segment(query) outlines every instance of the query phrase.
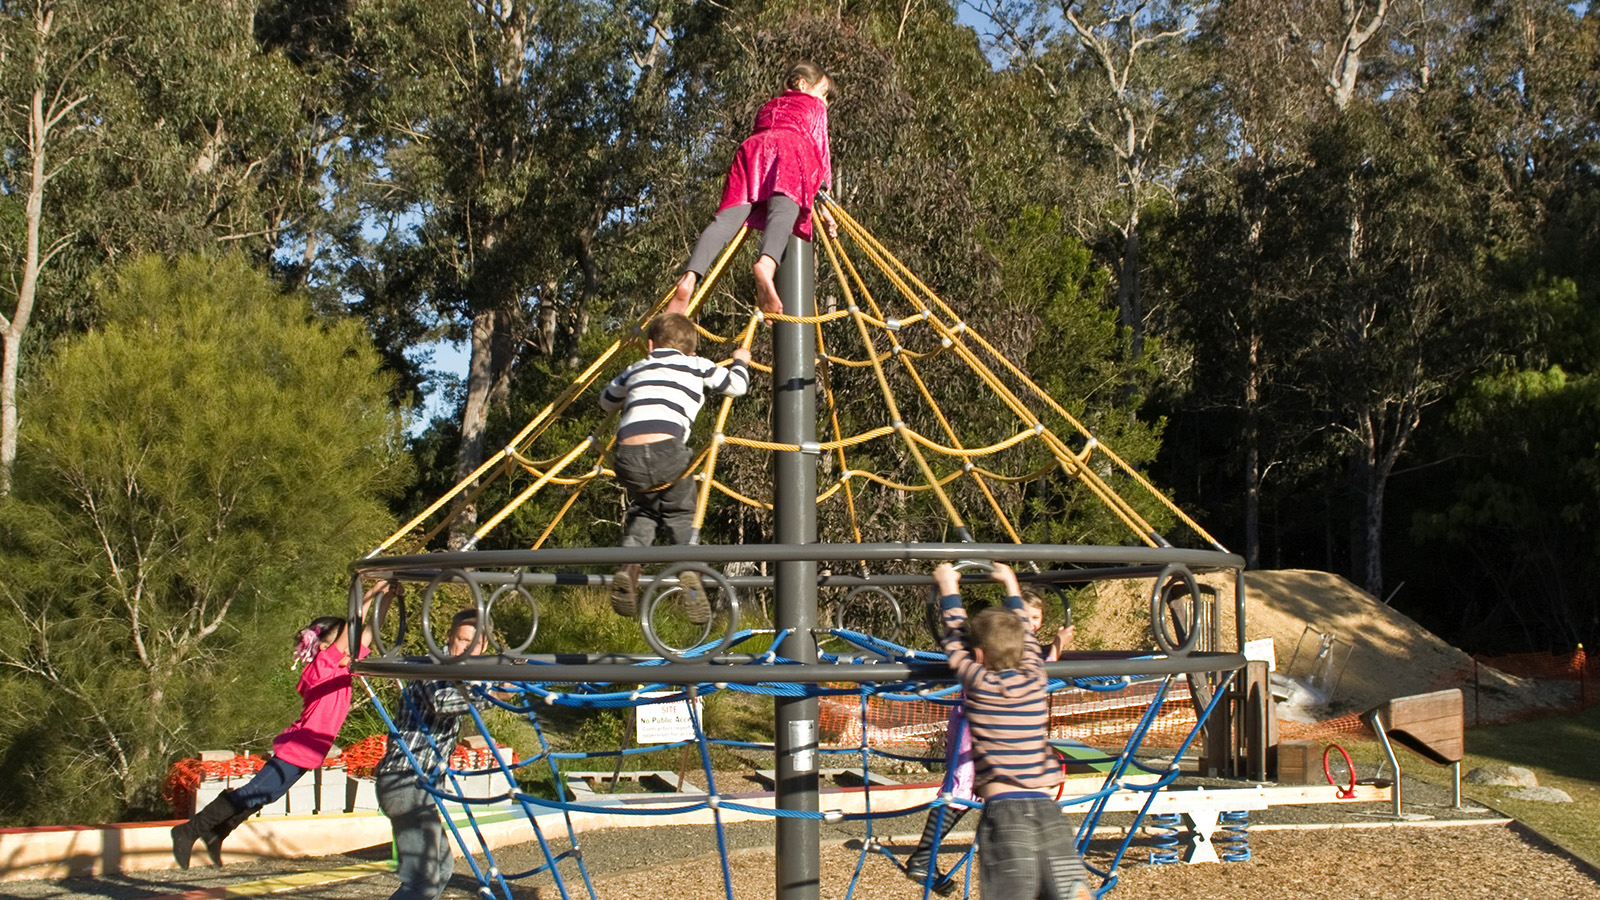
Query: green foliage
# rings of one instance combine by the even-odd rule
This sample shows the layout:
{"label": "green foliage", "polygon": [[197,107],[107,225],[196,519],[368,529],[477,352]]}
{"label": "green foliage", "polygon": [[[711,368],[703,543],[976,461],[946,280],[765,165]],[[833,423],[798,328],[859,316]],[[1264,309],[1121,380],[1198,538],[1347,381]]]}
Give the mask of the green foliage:
{"label": "green foliage", "polygon": [[[1000,265],[1005,302],[1002,319],[1031,325],[1030,332],[1018,342],[1028,348],[1020,367],[1075,420],[1137,470],[1153,459],[1160,443],[1161,423],[1141,421],[1135,414],[1140,398],[1127,395],[1127,330],[1119,327],[1115,313],[1100,302],[1110,274],[1093,263],[1089,250],[1066,232],[1059,211],[1031,207],[1023,210],[991,248]],[[1028,539],[1042,542],[1084,544],[1133,542],[1137,537],[1078,481],[1054,471],[1026,490]],[[1173,516],[1100,453],[1090,452],[1091,468],[1162,532],[1173,523]],[[1087,443],[1068,420],[1025,389],[1021,394],[1077,452]],[[1159,344],[1152,344],[1136,369],[1147,383],[1154,379],[1154,363],[1163,357]],[[1050,463],[1048,454],[1036,453],[1031,456],[1040,466]]]}
{"label": "green foliage", "polygon": [[[156,810],[152,789],[173,757],[208,746],[260,745],[294,715],[293,677],[287,669],[289,640],[312,611],[343,611],[344,567],[391,526],[382,499],[399,491],[409,476],[398,415],[387,403],[388,384],[357,322],[312,320],[303,298],[284,295],[240,258],[185,258],[172,266],[151,258],[128,264],[106,285],[106,326],[62,347],[29,392],[15,493],[0,504],[0,549],[9,575],[0,589],[0,654],[12,692],[4,744],[28,754],[20,729],[44,727],[60,744],[30,766],[6,769],[6,817],[14,821],[61,822]],[[65,791],[61,773],[75,773],[85,790]]]}
{"label": "green foliage", "polygon": [[1444,448],[1456,451],[1454,490],[1443,500],[1422,506],[1414,521],[1413,534],[1421,543],[1458,548],[1477,589],[1462,592],[1461,627],[1480,646],[1514,648],[1526,646],[1564,648],[1589,640],[1600,617],[1600,604],[1594,592],[1600,543],[1600,427],[1600,383],[1593,374],[1572,376],[1555,366],[1547,371],[1515,370],[1477,379],[1452,414],[1453,433]]}

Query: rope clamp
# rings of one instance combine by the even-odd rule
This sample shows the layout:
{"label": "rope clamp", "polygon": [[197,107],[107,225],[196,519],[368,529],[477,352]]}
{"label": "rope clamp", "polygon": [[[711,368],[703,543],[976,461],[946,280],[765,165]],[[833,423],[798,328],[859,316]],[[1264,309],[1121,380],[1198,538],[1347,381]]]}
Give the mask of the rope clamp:
{"label": "rope clamp", "polygon": [[823,821],[828,824],[838,824],[844,820],[845,816],[843,810],[832,809],[824,812],[823,817]]}
{"label": "rope clamp", "polygon": [[891,331],[899,331],[903,325],[899,318],[888,318],[885,322],[885,327]]}
{"label": "rope clamp", "polygon": [[892,429],[897,432],[904,431],[907,427],[905,422],[901,420],[896,420],[891,423]]}
{"label": "rope clamp", "polygon": [[1044,422],[1036,422],[1033,427],[1034,434],[1043,434],[1045,430]]}
{"label": "rope clamp", "polygon": [[820,455],[822,451],[821,444],[815,441],[807,441],[799,444],[799,449],[801,453],[815,456]]}

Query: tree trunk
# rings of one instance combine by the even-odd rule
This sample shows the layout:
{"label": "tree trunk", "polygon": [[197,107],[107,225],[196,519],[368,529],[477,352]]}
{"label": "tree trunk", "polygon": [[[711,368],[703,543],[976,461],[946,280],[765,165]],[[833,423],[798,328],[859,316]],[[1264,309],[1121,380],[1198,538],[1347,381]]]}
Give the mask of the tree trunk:
{"label": "tree trunk", "polygon": [[1142,360],[1144,332],[1139,272],[1140,240],[1138,229],[1138,218],[1135,214],[1128,223],[1123,257],[1117,293],[1119,312],[1123,325],[1130,330],[1130,363],[1136,364]]}
{"label": "tree trunk", "polygon": [[[49,129],[44,110],[44,87],[36,86],[31,97],[29,127],[30,180],[25,203],[25,251],[16,307],[9,318],[0,317],[4,330],[4,358],[0,365],[0,495],[9,494],[17,452],[18,412],[16,402],[17,379],[20,366],[21,338],[27,327],[36,298],[38,278],[42,265],[40,242],[43,212],[43,197],[46,181],[45,140]],[[41,41],[50,26],[47,18],[41,27]],[[42,49],[35,68],[43,67]]]}
{"label": "tree trunk", "polygon": [[1356,445],[1351,460],[1352,486],[1360,501],[1351,516],[1351,526],[1353,575],[1360,586],[1375,597],[1380,597],[1383,586],[1381,544],[1384,490],[1385,486],[1384,467],[1381,463],[1377,429],[1370,413],[1359,413],[1355,431]]}
{"label": "tree trunk", "polygon": [[[487,421],[494,381],[493,359],[497,314],[492,308],[478,312],[473,318],[466,396],[461,419],[461,433],[456,471],[458,481],[469,477],[483,462]],[[477,523],[476,503],[466,503],[457,509],[450,528],[448,544],[453,551],[461,549],[474,531]]]}
{"label": "tree trunk", "polygon": [[18,417],[16,402],[16,389],[22,329],[15,326],[20,317],[5,330],[3,344],[3,357],[0,361],[0,495],[9,494],[11,487],[12,474],[17,454],[17,439]]}
{"label": "tree trunk", "polygon": [[1245,420],[1244,438],[1245,446],[1245,485],[1244,536],[1246,567],[1252,569],[1260,568],[1261,553],[1260,542],[1260,463],[1258,407],[1259,397],[1261,336],[1256,333],[1251,333],[1248,343],[1244,404]]}

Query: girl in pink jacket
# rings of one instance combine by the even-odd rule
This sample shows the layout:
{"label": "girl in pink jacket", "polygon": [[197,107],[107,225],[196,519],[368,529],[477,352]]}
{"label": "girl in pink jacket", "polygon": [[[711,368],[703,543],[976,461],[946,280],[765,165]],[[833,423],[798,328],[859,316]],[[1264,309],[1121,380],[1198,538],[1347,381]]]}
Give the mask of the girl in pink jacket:
{"label": "girl in pink jacket", "polygon": [[[805,240],[812,239],[811,211],[817,191],[831,187],[831,163],[828,139],[827,98],[832,86],[830,78],[811,62],[800,62],[791,67],[785,78],[785,93],[769,101],[757,115],[754,132],[741,144],[729,171],[718,214],[697,241],[667,311],[683,314],[699,279],[744,224],[765,232],[754,268],[758,305],[767,312],[783,312],[773,280],[791,232]],[[820,214],[831,236],[837,234],[837,225],[825,207]]]}
{"label": "girl in pink jacket", "polygon": [[[254,777],[246,785],[223,792],[186,822],[172,828],[173,854],[180,867],[187,870],[195,840],[203,840],[213,865],[221,866],[221,842],[257,810],[283,796],[304,773],[323,764],[349,712],[352,687],[348,644],[344,639],[348,621],[342,617],[324,616],[314,620],[297,634],[293,665],[306,664],[296,688],[303,700],[302,714],[273,740],[272,753]],[[373,621],[367,616],[372,602],[381,591],[386,605],[403,591],[399,582],[380,582],[365,594],[360,616],[365,624],[359,647],[359,656],[366,657],[373,634]]]}

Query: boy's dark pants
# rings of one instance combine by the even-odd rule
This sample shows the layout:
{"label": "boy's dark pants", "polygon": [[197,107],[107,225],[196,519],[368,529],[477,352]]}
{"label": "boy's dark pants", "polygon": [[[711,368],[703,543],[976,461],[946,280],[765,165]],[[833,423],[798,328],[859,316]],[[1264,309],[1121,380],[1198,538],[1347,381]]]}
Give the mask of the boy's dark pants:
{"label": "boy's dark pants", "polygon": [[399,888],[391,895],[390,900],[440,900],[454,871],[453,845],[440,818],[433,798],[420,787],[417,776],[410,771],[401,773],[380,773],[376,779],[376,794],[381,809],[391,822],[394,848],[398,859]]}
{"label": "boy's dark pants", "polygon": [[[622,546],[648,546],[653,544],[658,526],[666,526],[676,544],[692,543],[692,526],[696,497],[693,478],[682,477],[692,458],[690,450],[683,441],[671,439],[647,444],[619,444],[614,448],[613,461],[618,480],[627,490],[630,504],[626,512]],[[670,487],[657,491],[649,490],[670,481]]]}
{"label": "boy's dark pants", "polygon": [[1087,890],[1086,870],[1074,847],[1073,836],[1060,807],[1050,799],[1019,798],[988,801],[977,829],[980,890],[982,897],[1012,900],[1075,900],[1092,896]]}

